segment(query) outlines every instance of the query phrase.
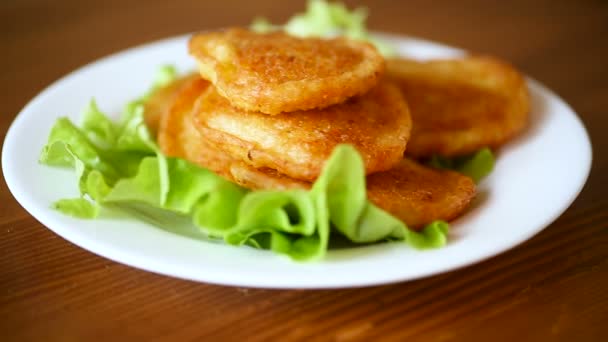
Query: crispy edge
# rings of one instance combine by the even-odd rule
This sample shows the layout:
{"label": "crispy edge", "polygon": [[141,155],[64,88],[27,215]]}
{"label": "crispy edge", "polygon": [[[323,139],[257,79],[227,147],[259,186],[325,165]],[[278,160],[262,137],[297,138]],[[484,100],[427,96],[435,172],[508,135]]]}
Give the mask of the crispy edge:
{"label": "crispy edge", "polygon": [[[498,148],[521,132],[527,126],[530,107],[530,95],[525,79],[515,68],[503,61],[492,57],[482,56],[474,56],[452,60],[433,60],[425,62],[403,59],[392,59],[387,62],[387,77],[398,82],[400,78],[426,79],[443,83],[452,82],[457,86],[464,83],[480,89],[494,93],[506,100],[505,114],[502,121],[495,121],[490,124],[481,124],[465,130],[457,129],[450,131],[438,133],[430,131],[413,130],[406,154],[415,157],[428,157],[433,155],[456,156],[473,153],[484,147]],[[412,113],[415,128],[415,119],[416,113]]]}
{"label": "crispy edge", "polygon": [[236,183],[246,188],[254,190],[278,190],[301,189],[307,190],[311,188],[312,183],[295,179],[281,174],[274,170],[266,168],[264,169],[257,169],[237,160],[230,166],[230,172],[232,177]]}
{"label": "crispy edge", "polygon": [[[302,80],[285,82],[277,85],[272,85],[260,83],[248,84],[244,87],[235,86],[240,83],[234,79],[235,71],[238,67],[237,62],[229,63],[222,63],[218,59],[236,59],[235,53],[230,50],[235,48],[227,42],[222,42],[223,35],[216,33],[194,35],[189,42],[189,52],[196,58],[200,73],[202,77],[209,80],[217,87],[220,94],[229,100],[233,106],[249,111],[254,111],[272,115],[306,109],[321,108],[340,103],[351,97],[365,93],[377,84],[385,68],[385,61],[373,45],[365,42],[350,40],[343,38],[338,38],[327,40],[329,48],[332,44],[345,44],[362,53],[362,61],[354,70],[346,71],[337,76],[333,76],[312,80]],[[243,70],[237,70],[242,79],[257,80],[256,75]],[[209,40],[214,40],[219,46],[212,49],[207,48]],[[297,39],[320,39],[318,38],[292,38]],[[230,30],[223,34],[229,34]],[[224,75],[229,73],[230,77]],[[240,29],[232,30],[245,31]]]}
{"label": "crispy edge", "polygon": [[230,172],[230,165],[235,161],[227,155],[215,149],[206,142],[195,127],[192,121],[192,108],[194,104],[203,91],[209,86],[209,83],[199,77],[188,81],[176,95],[169,108],[166,113],[162,116],[159,128],[158,141],[161,151],[166,155],[172,157],[176,157],[188,160],[204,168],[208,169],[229,180],[234,181]]}

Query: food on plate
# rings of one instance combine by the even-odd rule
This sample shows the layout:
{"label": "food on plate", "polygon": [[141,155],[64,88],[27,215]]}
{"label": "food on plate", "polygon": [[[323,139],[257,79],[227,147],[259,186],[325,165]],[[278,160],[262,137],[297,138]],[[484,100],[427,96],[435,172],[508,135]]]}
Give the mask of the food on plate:
{"label": "food on plate", "polygon": [[485,147],[495,148],[500,146],[524,129],[527,123],[529,108],[529,96],[524,78],[511,66],[494,58],[486,57],[466,57],[459,59],[420,61],[405,59],[388,59],[387,64],[387,74],[400,88],[410,107],[412,118],[414,123],[406,154],[413,157],[430,157],[434,155],[454,157],[473,153]]}
{"label": "food on plate", "polygon": [[191,39],[189,45],[190,54],[196,59],[201,75],[212,82],[222,96],[228,99],[233,106],[246,110],[272,114],[325,107],[342,102],[351,97],[364,93],[377,84],[384,67],[384,59],[370,43],[341,38],[326,39],[316,38],[297,38],[282,32],[258,33],[236,28],[227,31],[195,34]]}
{"label": "food on plate", "polygon": [[[409,159],[401,159],[394,167],[384,172],[377,172],[367,176],[367,195],[371,202],[405,222],[412,228],[418,229],[436,220],[451,220],[463,212],[475,194],[475,185],[470,178],[451,171],[442,171],[423,166]],[[212,171],[248,189],[266,190],[307,189],[312,188],[312,183],[302,178],[294,178],[269,167],[256,168],[222,149],[208,142],[210,135],[202,134],[195,129],[196,120],[201,113],[196,108],[195,102],[200,101],[211,88],[202,80],[191,80],[189,85],[184,87],[175,98],[173,105],[163,118],[158,138],[160,148],[165,155],[183,158]],[[245,127],[251,127],[256,125],[250,124]],[[277,120],[279,116],[269,119]]]}
{"label": "food on plate", "polygon": [[[463,214],[476,195],[476,183],[491,171],[495,160],[490,149],[499,147],[525,127],[530,104],[524,78],[509,65],[491,58],[479,57],[421,62],[404,59],[389,59],[386,73],[384,56],[395,50],[373,38],[365,31],[363,11],[348,12],[343,6],[317,0],[310,3],[308,12],[289,21],[285,27],[265,26],[263,34],[240,29],[198,34],[190,38],[189,49],[199,66],[197,74],[178,77],[174,68],[163,67],[148,93],[128,104],[119,123],[111,120],[92,101],[79,128],[66,118],[58,119],[41,154],[41,163],[75,168],[80,197],[56,201],[54,207],[63,213],[82,218],[97,218],[105,208],[121,209],[171,230],[179,218],[189,218],[204,239],[217,238],[231,244],[268,249],[296,260],[322,259],[329,247],[331,233],[340,233],[353,243],[371,243],[390,240],[404,242],[418,249],[442,247],[448,241],[448,222]],[[346,35],[340,38],[314,37],[332,32]]]}
{"label": "food on plate", "polygon": [[352,144],[363,157],[367,174],[390,169],[401,160],[406,147],[412,125],[407,105],[396,87],[388,82],[383,81],[365,94],[326,108],[292,112],[273,116],[242,110],[234,107],[211,86],[206,89],[198,99],[194,109],[195,125],[208,142],[233,157],[257,168],[267,167],[294,178],[311,181],[317,178],[325,162],[335,147],[340,144]]}
{"label": "food on plate", "polygon": [[[200,233],[189,232],[187,237],[204,239],[222,239],[229,245],[245,245],[272,250],[296,260],[316,260],[322,258],[328,250],[331,231],[339,232],[355,243],[369,243],[389,240],[400,241],[418,249],[437,248],[446,244],[448,227],[444,221],[435,221],[417,232],[407,227],[403,222],[377,207],[366,198],[363,161],[353,146],[339,145],[326,162],[323,172],[308,191],[297,189],[282,191],[249,191],[206,169],[198,167],[184,159],[168,157],[161,152],[145,126],[142,101],[138,100],[128,105],[120,124],[113,123],[93,103],[85,113],[85,125],[77,127],[66,118],[59,118],[51,130],[48,141],[39,160],[46,165],[75,167],[80,197],[59,200],[53,204],[55,208],[65,214],[81,218],[104,217],[105,210],[123,210],[134,217],[181,234],[180,226],[184,224],[184,218],[190,218]],[[187,99],[183,108],[188,108]]]}

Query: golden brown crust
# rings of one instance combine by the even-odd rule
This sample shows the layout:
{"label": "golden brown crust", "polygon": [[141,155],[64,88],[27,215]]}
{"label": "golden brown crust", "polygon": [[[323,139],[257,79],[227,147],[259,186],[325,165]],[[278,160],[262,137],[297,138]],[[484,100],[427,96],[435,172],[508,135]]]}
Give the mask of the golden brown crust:
{"label": "golden brown crust", "polygon": [[228,99],[233,106],[246,110],[272,114],[325,107],[342,102],[355,95],[363,94],[377,84],[380,76],[384,69],[384,59],[371,44],[342,38],[329,39],[293,37],[281,32],[267,33],[255,33],[241,29],[231,29],[223,32],[203,33],[193,36],[189,43],[189,51],[197,60],[202,77],[211,81],[217,88],[219,93]]}
{"label": "golden brown crust", "polygon": [[398,218],[412,227],[419,228],[435,220],[451,221],[463,213],[475,196],[476,190],[474,182],[468,177],[452,171],[438,170],[423,166],[412,160],[406,158],[396,167],[388,171],[374,174],[367,177],[367,193],[369,200]]}
{"label": "golden brown crust", "polygon": [[525,80],[513,67],[501,61],[487,57],[469,57],[455,60],[435,60],[424,62],[402,59],[388,60],[387,65],[387,76],[399,86],[410,107],[412,118],[414,125],[406,154],[415,157],[427,157],[432,155],[455,156],[472,153],[484,147],[499,147],[526,127],[529,109],[529,95]]}
{"label": "golden brown crust", "polygon": [[269,168],[293,178],[311,181],[316,178],[336,145],[343,144],[352,144],[362,156],[367,174],[390,169],[400,161],[407,143],[411,128],[411,121],[408,108],[397,88],[384,80],[379,85],[363,96],[353,98],[345,103],[321,109],[294,112],[277,116],[270,116],[259,113],[243,111],[232,107],[228,101],[218,94],[214,87],[209,87],[199,99],[194,109],[197,128],[211,145],[256,168]]}
{"label": "golden brown crust", "polygon": [[156,136],[161,118],[163,115],[169,108],[175,96],[184,85],[196,78],[200,78],[201,77],[194,73],[176,79],[165,86],[155,90],[144,102],[144,119],[151,133]]}
{"label": "golden brown crust", "polygon": [[230,175],[230,167],[234,160],[225,154],[217,151],[204,140],[198,131],[194,126],[192,118],[192,108],[197,99],[201,94],[210,84],[206,81],[198,77],[195,79],[190,79],[177,93],[168,110],[161,118],[159,129],[158,142],[161,150],[166,156],[182,158],[202,166],[230,180],[233,180]]}

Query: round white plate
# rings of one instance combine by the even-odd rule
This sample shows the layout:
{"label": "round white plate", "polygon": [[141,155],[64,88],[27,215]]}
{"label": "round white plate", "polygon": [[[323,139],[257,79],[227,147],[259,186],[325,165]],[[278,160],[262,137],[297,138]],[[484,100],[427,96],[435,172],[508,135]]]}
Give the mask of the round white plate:
{"label": "round white plate", "polygon": [[[252,287],[281,288],[330,288],[374,285],[415,279],[466,266],[505,251],[525,241],[551,223],[572,203],[584,184],[591,166],[591,148],[588,136],[578,117],[560,98],[535,81],[529,80],[532,101],[531,124],[524,134],[500,150],[495,170],[479,187],[479,195],[470,210],[453,224],[449,242],[445,248],[420,252],[400,243],[384,243],[365,247],[331,250],[323,261],[311,263],[297,263],[271,252],[202,241],[171,233],[128,216],[89,220],[73,219],[49,208],[56,199],[77,196],[77,186],[72,171],[39,165],[37,161],[52,125],[59,116],[67,116],[77,122],[81,111],[93,96],[106,113],[118,113],[125,103],[146,91],[158,66],[167,63],[175,64],[181,72],[193,69],[195,65],[186,52],[187,36],[165,40],[134,48],[97,61],[74,72],[51,85],[31,101],[16,118],[7,134],[2,155],[4,175],[10,190],[21,205],[44,225],[71,242],[101,256],[142,269],[176,277],[212,283]],[[464,54],[460,50],[421,40],[391,36],[384,36],[396,43],[402,55],[419,58],[452,57]]]}

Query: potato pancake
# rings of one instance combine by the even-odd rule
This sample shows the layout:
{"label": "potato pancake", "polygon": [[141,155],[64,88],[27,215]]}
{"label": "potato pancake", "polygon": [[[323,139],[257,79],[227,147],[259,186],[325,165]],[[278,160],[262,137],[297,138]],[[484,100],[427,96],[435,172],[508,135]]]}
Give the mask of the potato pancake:
{"label": "potato pancake", "polygon": [[[405,222],[413,229],[418,229],[435,220],[452,220],[463,212],[475,195],[475,186],[471,179],[454,172],[435,170],[421,165],[409,159],[403,159],[391,170],[377,173],[367,176],[368,198],[379,207]],[[166,155],[186,159],[212,171],[244,187],[251,189],[270,189],[281,190],[298,188],[310,189],[312,182],[295,179],[268,168],[257,169],[240,160],[234,158],[210,144],[193,125],[193,108],[198,98],[202,97],[208,87],[208,83],[203,80],[192,80],[179,91],[168,111],[162,117],[158,139],[161,149]]]}
{"label": "potato pancake", "polygon": [[399,91],[393,84],[384,81],[364,95],[353,98],[344,103],[325,108],[294,112],[275,116],[241,110],[234,107],[211,86],[205,90],[204,94],[198,99],[194,109],[194,114],[197,127],[206,140],[215,147],[256,168],[270,168],[292,178],[311,181],[317,178],[324,164],[336,146],[340,144],[351,144],[358,150],[364,161],[366,174],[387,170],[400,162],[410,135],[411,123],[408,107]]}
{"label": "potato pancake", "polygon": [[526,127],[529,109],[529,95],[525,80],[514,68],[496,59],[485,57],[469,57],[455,60],[434,60],[423,62],[404,59],[395,59],[387,61],[387,76],[398,85],[410,107],[413,124],[412,134],[405,154],[414,157],[428,157],[433,155],[456,156],[472,153],[484,147],[499,147]]}
{"label": "potato pancake", "polygon": [[241,29],[230,29],[224,32],[202,33],[193,36],[189,43],[189,52],[197,60],[200,74],[215,85],[220,95],[228,99],[232,105],[241,109],[269,114],[276,114],[324,107],[343,102],[350,97],[364,93],[376,85],[384,69],[384,59],[372,45],[368,43],[341,38],[330,39],[294,37],[281,32],[265,33],[256,33]]}

